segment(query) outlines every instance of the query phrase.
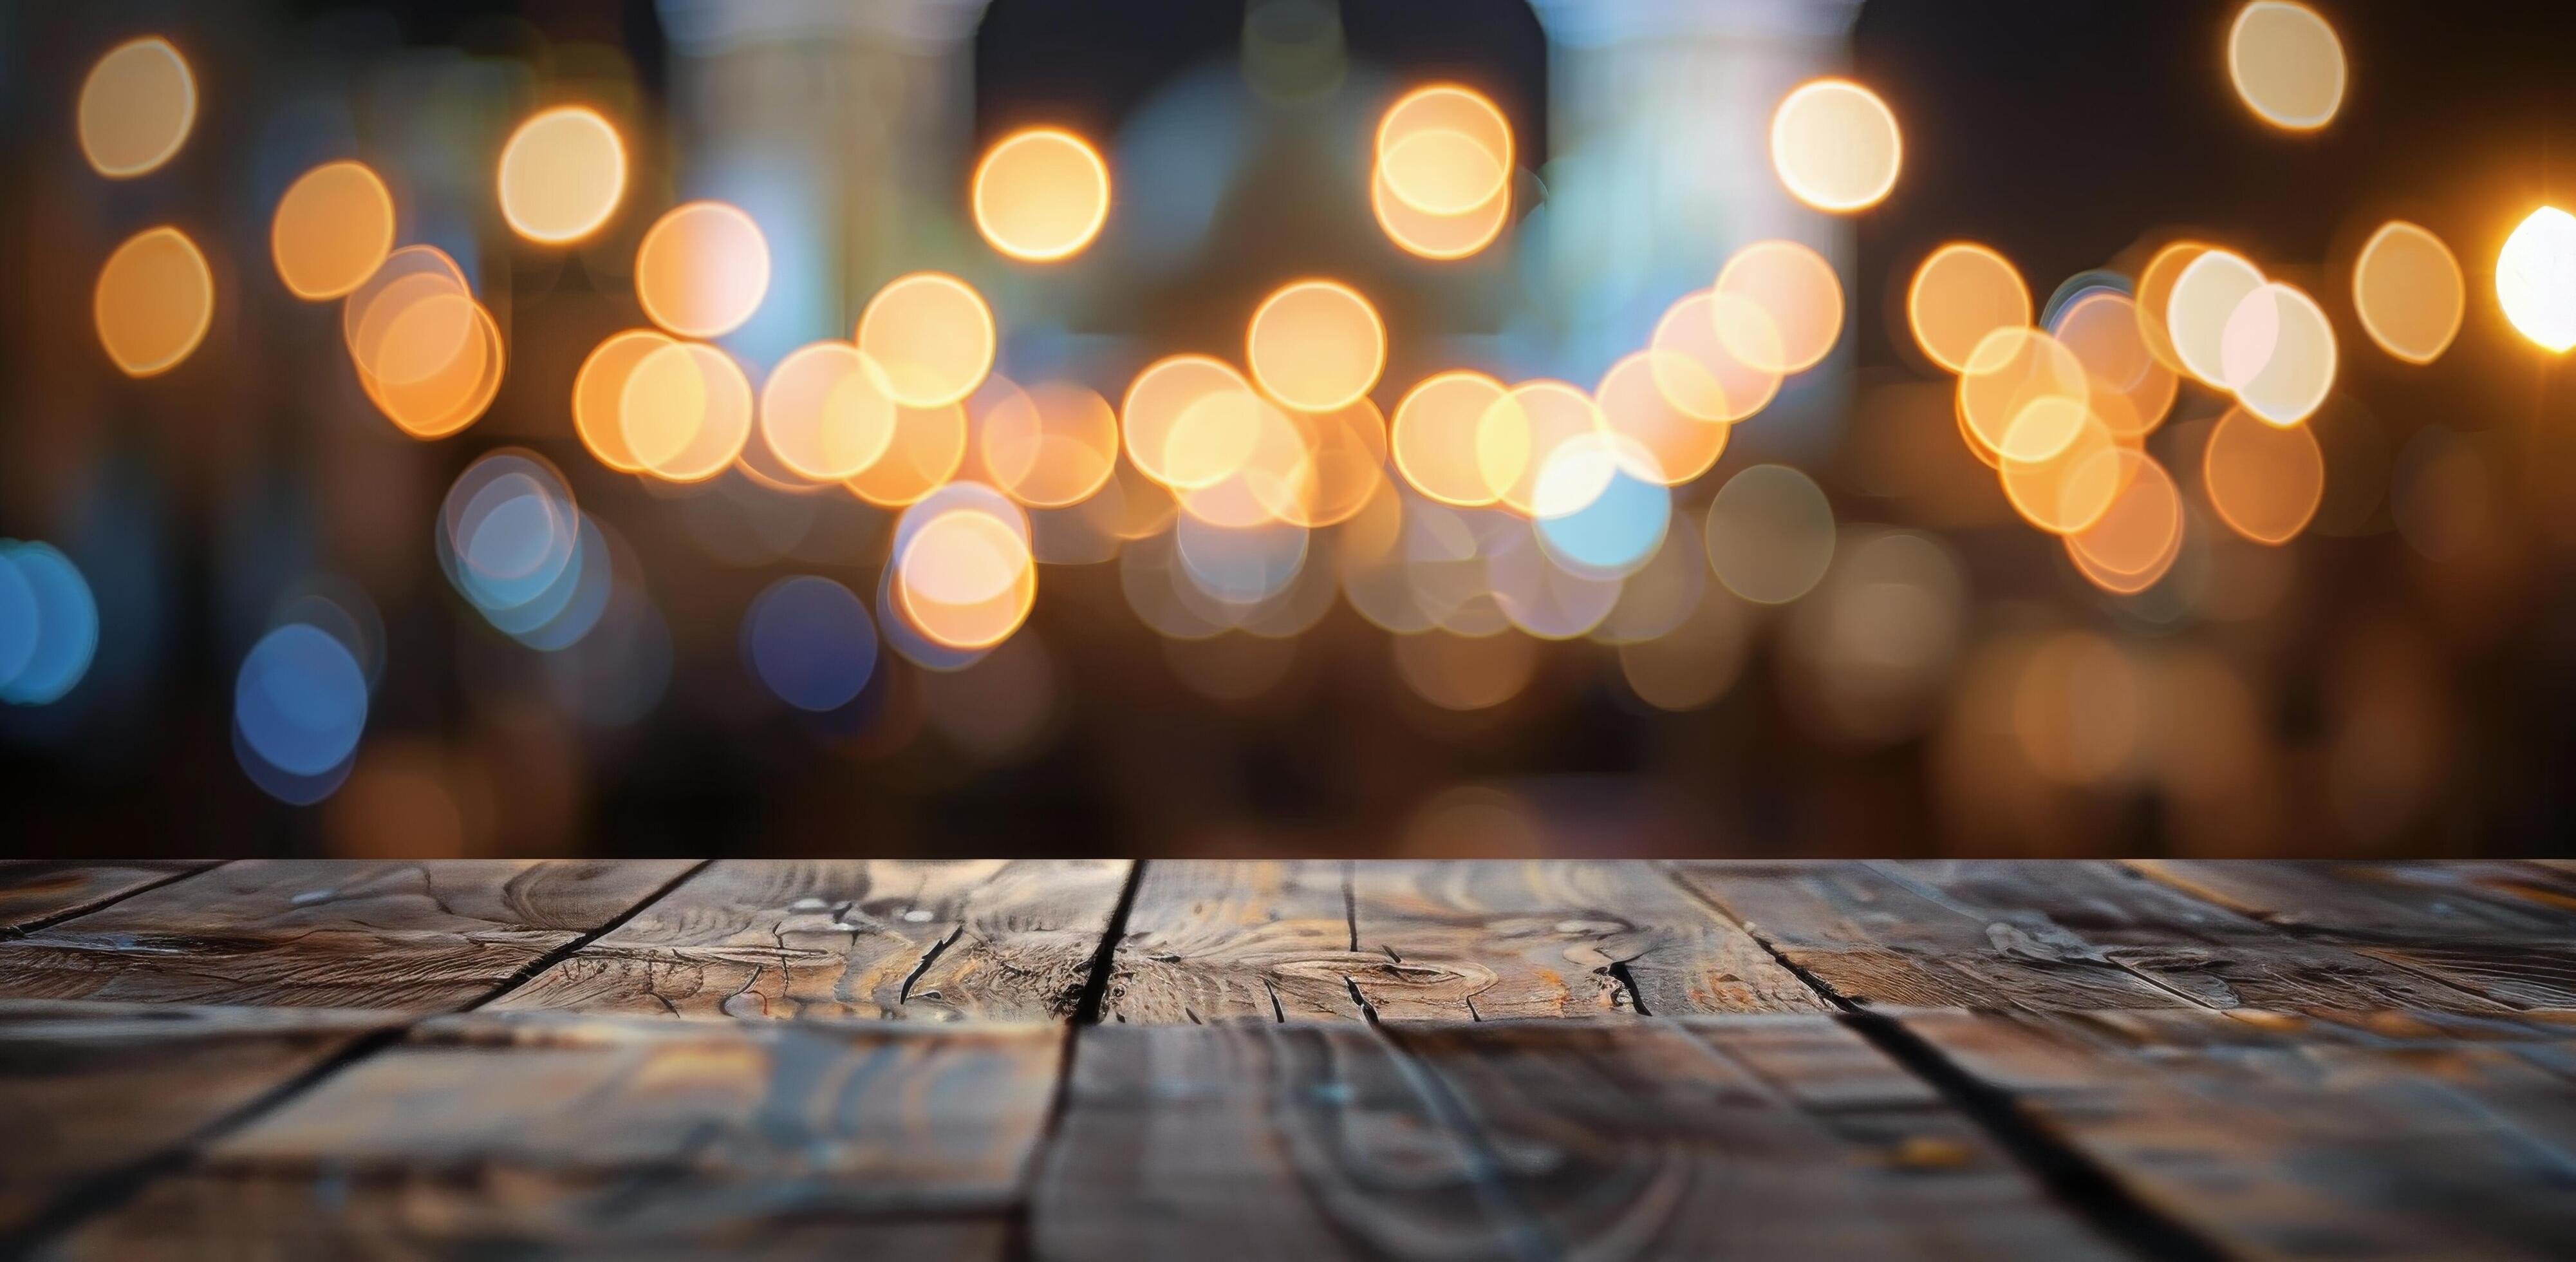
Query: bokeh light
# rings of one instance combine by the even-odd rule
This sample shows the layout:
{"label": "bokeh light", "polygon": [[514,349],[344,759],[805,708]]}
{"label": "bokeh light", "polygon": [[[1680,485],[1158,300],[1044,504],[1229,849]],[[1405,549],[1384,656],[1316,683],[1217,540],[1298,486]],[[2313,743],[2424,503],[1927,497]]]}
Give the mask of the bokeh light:
{"label": "bokeh light", "polygon": [[843,484],[860,499],[880,507],[895,508],[915,504],[947,484],[959,470],[967,454],[970,428],[963,404],[953,403],[935,407],[897,406],[892,436],[885,452],[866,469]]}
{"label": "bokeh light", "polygon": [[1469,215],[1506,193],[1515,158],[1515,142],[1507,120],[1488,97],[1455,84],[1434,84],[1410,92],[1389,107],[1381,119],[1375,138],[1375,164],[1388,189],[1402,205],[1436,217]]}
{"label": "bokeh light", "polygon": [[1539,479],[1535,535],[1557,567],[1590,579],[1625,578],[1656,557],[1672,521],[1671,493],[1665,488],[1652,458],[1632,441],[1611,433],[1592,433],[1562,444],[1549,457]]}
{"label": "bokeh light", "polygon": [[0,540],[0,689],[5,689],[32,657],[38,645],[41,613],[33,587],[11,559],[19,545],[14,540]]}
{"label": "bokeh light", "polygon": [[0,539],[0,700],[15,705],[47,705],[63,697],[85,677],[95,657],[99,636],[99,609],[86,576],[61,551],[47,544]]}
{"label": "bokeh light", "polygon": [[1251,434],[1219,434],[1221,419],[1242,415],[1253,402],[1251,385],[1232,366],[1204,355],[1172,355],[1149,364],[1132,380],[1119,412],[1127,455],[1140,472],[1169,487],[1207,486],[1228,476],[1250,450]]}
{"label": "bokeh light", "polygon": [[120,245],[102,267],[94,294],[94,322],[101,343],[112,362],[130,377],[150,377],[170,370],[185,360],[201,342],[213,321],[215,283],[204,256],[186,235],[174,227],[156,227],[137,234]]}
{"label": "bokeh light", "polygon": [[1510,219],[1511,191],[1508,181],[1480,207],[1453,215],[1440,215],[1406,204],[1394,191],[1382,168],[1373,175],[1371,186],[1371,209],[1388,238],[1408,253],[1434,261],[1451,261],[1476,255],[1496,240]]}
{"label": "bokeh light", "polygon": [[1560,447],[1582,436],[1600,433],[1607,428],[1597,406],[1581,389],[1561,381],[1542,379],[1517,384],[1489,405],[1477,422],[1475,449],[1478,475],[1493,498],[1525,516],[1538,514],[1541,476]]}
{"label": "bokeh light", "polygon": [[1097,236],[1107,220],[1111,197],[1110,173],[1100,153],[1084,139],[1059,128],[1041,127],[1018,131],[995,143],[979,164],[972,179],[971,198],[975,222],[988,243],[1007,256],[1030,261],[1056,261],[1078,254]]}
{"label": "bokeh light", "polygon": [[2391,356],[2412,364],[2429,364],[2440,357],[2458,334],[2465,316],[2466,286],[2459,264],[2448,246],[2428,229],[2399,219],[2382,225],[2365,244],[2354,264],[2353,294],[2356,313],[2370,337]]}
{"label": "bokeh light", "polygon": [[1303,438],[1303,471],[1291,470],[1292,479],[1302,474],[1302,486],[1292,482],[1287,489],[1297,492],[1276,505],[1283,518],[1311,528],[1332,527],[1356,515],[1384,483],[1391,452],[1387,421],[1375,403],[1364,396],[1341,408],[1322,413],[1286,412],[1285,417]]}
{"label": "bokeh light", "polygon": [[[1240,615],[1280,597],[1303,572],[1311,553],[1313,532],[1292,522],[1273,521],[1244,525],[1218,523],[1186,513],[1176,519],[1172,536],[1178,596],[1215,626],[1230,626],[1242,620]],[[1210,608],[1207,603],[1188,599],[1195,591],[1228,608]]]}
{"label": "bokeh light", "polygon": [[1784,380],[1781,373],[1761,367],[1737,354],[1732,346],[1750,347],[1761,362],[1782,362],[1786,357],[1779,331],[1768,312],[1743,297],[1701,289],[1675,302],[1660,319],[1650,341],[1650,369],[1660,390],[1671,405],[1694,418],[1727,424],[1752,417],[1776,397]]}
{"label": "bokeh light", "polygon": [[767,241],[758,224],[740,208],[719,201],[694,201],[669,210],[646,231],[638,250],[633,274],[637,297],[648,317],[665,329],[687,338],[715,338],[734,331],[749,320],[767,295],[771,277],[771,258]]}
{"label": "bokeh light", "polygon": [[626,452],[643,471],[670,482],[696,482],[711,478],[731,464],[742,451],[754,424],[755,402],[748,380],[740,366],[719,349],[700,343],[676,342],[650,351],[633,367],[620,394],[619,421]]}
{"label": "bokeh light", "polygon": [[2246,410],[2275,425],[2294,425],[2308,418],[2322,405],[2336,379],[2338,353],[2332,327],[2322,308],[2304,290],[2272,281],[2245,296],[2226,324],[2219,351],[2223,379]]}
{"label": "bokeh light", "polygon": [[533,114],[514,131],[502,150],[497,175],[498,202],[509,228],[527,240],[550,245],[568,244],[590,236],[606,223],[623,197],[628,175],[625,147],[614,127],[594,109],[568,105]]}
{"label": "bokeh light", "polygon": [[620,331],[606,338],[586,356],[575,377],[571,405],[576,431],[588,451],[606,467],[624,473],[642,473],[645,467],[636,460],[625,438],[623,400],[626,384],[635,371],[653,352],[676,343],[658,330],[638,328]]}
{"label": "bokeh light", "polygon": [[406,307],[400,317],[386,321],[384,362],[404,367],[426,363],[430,348],[446,343],[448,330],[461,322],[469,331],[460,348],[441,363],[408,380],[362,371],[358,377],[367,395],[396,426],[416,439],[431,440],[454,434],[477,420],[495,400],[504,372],[504,342],[487,309],[460,296],[434,296]]}
{"label": "bokeh light", "polygon": [[1479,458],[1479,434],[1489,410],[1503,400],[1508,390],[1491,376],[1467,370],[1456,370],[1435,375],[1416,385],[1400,402],[1391,425],[1390,446],[1393,459],[1407,481],[1421,493],[1443,503],[1470,507],[1494,503],[1500,496],[1485,476]]}
{"label": "bokeh light", "polygon": [[1798,200],[1818,210],[1847,214],[1876,205],[1893,187],[1902,166],[1903,144],[1896,118],[1882,99],[1861,85],[1843,79],[1820,79],[1800,85],[1784,98],[1773,116],[1769,136],[1771,162],[1782,184]]}
{"label": "bokeh light", "polygon": [[1590,638],[1602,644],[1625,645],[1657,639],[1675,633],[1707,597],[1714,579],[1706,563],[1702,516],[1687,507],[1668,503],[1666,524],[1660,543],[1644,563],[1626,574],[1618,602]]}
{"label": "bokeh light", "polygon": [[[1026,619],[1036,595],[1036,564],[1030,550],[1024,522],[982,503],[942,500],[913,507],[898,532],[893,571],[897,607],[914,629],[938,645],[957,650],[986,650],[1010,637]],[[1009,502],[993,497],[1006,510]]]}
{"label": "bokeh light", "polygon": [[2159,248],[2139,271],[2135,287],[2136,314],[2140,324],[2140,331],[2151,353],[2162,363],[2177,372],[2188,371],[2173,340],[2168,321],[2174,289],[2185,269],[2203,254],[2214,248],[2206,243],[2187,239],[2170,242]]}
{"label": "bokeh light", "polygon": [[558,653],[582,643],[600,624],[623,587],[618,578],[619,558],[596,519],[582,512],[573,552],[561,573],[535,597],[516,607],[478,608],[488,623],[530,648],[547,653]]}
{"label": "bokeh light", "polygon": [[1309,437],[1280,406],[1251,394],[1213,395],[1190,408],[1174,431],[1167,465],[1181,483],[1175,487],[1183,514],[1217,526],[1247,530],[1279,522],[1295,524],[1305,522],[1313,497],[1314,465]]}
{"label": "bokeh light", "polygon": [[2270,545],[2286,544],[2307,526],[2323,500],[2327,468],[2320,444],[2309,426],[2279,427],[2239,409],[2230,409],[2212,428],[2203,451],[2203,484],[2213,511],[2234,531],[2253,542]]}
{"label": "bokeh light", "polygon": [[1430,260],[1452,260],[1476,254],[1497,238],[1509,217],[1516,146],[1507,120],[1489,98],[1455,84],[1435,84],[1411,91],[1388,108],[1377,129],[1371,167],[1371,205],[1383,232],[1403,250]]}
{"label": "bokeh light", "polygon": [[1493,598],[1513,628],[1542,641],[1566,641],[1589,635],[1603,623],[1616,604],[1623,585],[1618,576],[1587,573],[1578,567],[1559,563],[1557,555],[1537,540],[1531,523],[1514,521],[1509,532],[1496,540],[1487,552],[1487,579]]}
{"label": "bokeh light", "polygon": [[1594,399],[1607,429],[1630,440],[1651,457],[1657,480],[1670,487],[1690,482],[1712,467],[1724,450],[1733,427],[1729,423],[1704,419],[1676,407],[1664,392],[1660,381],[1666,376],[1687,381],[1697,370],[1695,363],[1659,364],[1669,353],[1651,350],[1635,352],[1617,361],[1594,388]]}
{"label": "bokeh light", "polygon": [[1822,489],[1804,473],[1784,465],[1764,464],[1747,467],[1729,480],[1710,504],[1705,525],[1706,554],[1713,572],[1731,593],[1758,604],[1784,604],[1802,598],[1821,579],[1833,557],[1836,519]]}
{"label": "bokeh light", "polygon": [[1491,149],[1460,130],[1426,126],[1409,131],[1380,154],[1380,168],[1389,190],[1408,207],[1437,216],[1457,216],[1481,207],[1505,185],[1510,170]]}
{"label": "bokeh light", "polygon": [[892,280],[869,301],[858,324],[856,344],[881,369],[888,393],[898,402],[913,408],[934,408],[964,400],[983,382],[992,365],[997,344],[993,316],[981,296],[967,282],[940,272],[917,272]]}
{"label": "bokeh light", "polygon": [[293,777],[322,777],[348,760],[355,751],[364,729],[369,701],[365,676],[346,646],[326,632],[308,624],[291,624],[268,631],[245,657],[236,678],[234,714],[235,729],[252,754]]}
{"label": "bokeh light", "polygon": [[92,167],[102,175],[120,180],[154,171],[175,156],[189,135],[198,109],[195,79],[185,59],[167,39],[148,35],[119,45],[104,55],[84,80],[77,106],[77,130],[82,151]]}
{"label": "bokeh light", "polygon": [[271,222],[271,253],[280,278],[291,293],[308,301],[343,297],[365,283],[392,250],[396,231],[395,208],[389,191],[374,170],[357,161],[337,161],[319,165],[298,178],[281,199]]}
{"label": "bokeh light", "polygon": [[2008,427],[1997,451],[1999,475],[2008,499],[2026,521],[2044,531],[2062,535],[2080,531],[2101,518],[2118,493],[2122,466],[2116,455],[2120,445],[2109,426],[2081,401],[2060,397],[2042,397],[2022,408]]}
{"label": "bokeh light", "polygon": [[2137,593],[2153,585],[2169,570],[2181,547],[2184,517],[2180,494],[2170,475],[2148,455],[2122,447],[2113,456],[2120,464],[2118,493],[2101,517],[2082,530],[2064,537],[2067,550],[2081,572],[2097,586],[2117,594]]}
{"label": "bokeh light", "polygon": [[2092,391],[2084,365],[2069,348],[2047,333],[2016,327],[1995,330],[1977,345],[1957,383],[1957,409],[1961,425],[1982,458],[1992,464],[2001,453],[2011,426],[2033,405],[2048,399],[2066,401],[2080,410],[2088,407]]}
{"label": "bokeh light", "polygon": [[1035,508],[1058,508],[1080,503],[1098,492],[1114,474],[1120,447],[1117,415],[1105,398],[1079,383],[1051,379],[1014,393],[987,414],[975,437],[984,469],[996,487],[1024,505]]}
{"label": "bokeh light", "polygon": [[893,440],[898,410],[875,366],[855,346],[840,342],[820,342],[798,349],[777,365],[759,392],[759,428],[765,446],[793,474],[819,482],[842,481],[862,473],[886,452]]}
{"label": "bokeh light", "polygon": [[2257,116],[2276,127],[2304,131],[2323,127],[2335,116],[2345,94],[2347,70],[2340,41],[2325,19],[2306,5],[2285,0],[2253,0],[2240,9],[2230,29],[2227,52],[2229,74],[2240,97]]}
{"label": "bokeh light", "polygon": [[2170,337],[2179,367],[2205,383],[2227,389],[2228,378],[2223,357],[2228,323],[2248,297],[2261,290],[2266,282],[2260,271],[2244,257],[2225,250],[2203,249],[2176,273],[2164,310],[2164,326]]}
{"label": "bokeh light", "polygon": [[2000,253],[1976,242],[1950,242],[1933,251],[1916,270],[1907,290],[1908,322],[1918,347],[1937,365],[1954,373],[1963,371],[1976,347],[1994,330],[2029,326],[2033,312],[2031,296],[2016,267]]}
{"label": "bokeh light", "polygon": [[505,344],[488,310],[475,299],[455,261],[433,246],[413,246],[393,251],[364,283],[349,294],[343,308],[343,333],[361,388],[382,413],[413,438],[429,440],[451,435],[477,420],[496,398],[506,366]]}
{"label": "bokeh light", "polygon": [[861,599],[841,584],[817,576],[805,575],[779,579],[756,597],[742,621],[742,654],[751,674],[784,703],[804,711],[826,712],[850,703],[866,685],[877,664],[878,648],[874,626]]}
{"label": "bokeh light", "polygon": [[571,589],[565,577],[579,558],[582,517],[559,472],[542,457],[521,449],[502,449],[479,458],[459,475],[444,498],[434,541],[441,566],[460,595],[488,616],[540,604],[530,628],[560,611]]}
{"label": "bokeh light", "polygon": [[1770,317],[1767,323],[1725,318],[1729,307],[1711,307],[1721,345],[1738,360],[1760,372],[1779,374],[1799,373],[1821,362],[1841,335],[1845,310],[1842,287],[1831,263],[1809,246],[1783,240],[1767,240],[1747,247],[1730,257],[1718,275],[1711,293],[1743,299]]}
{"label": "bokeh light", "polygon": [[1258,306],[1247,328],[1247,364],[1255,380],[1276,400],[1291,408],[1311,412],[1330,412],[1363,397],[1374,386],[1386,362],[1386,329],[1366,297],[1341,282],[1317,279],[1293,282],[1273,292]]}
{"label": "bokeh light", "polygon": [[2152,353],[2135,299],[2116,290],[2098,289],[2085,292],[2057,311],[2051,332],[2085,368],[2089,381],[2091,410],[2120,438],[2138,440],[2163,422],[2178,397],[2179,375]]}
{"label": "bokeh light", "polygon": [[2496,290],[2500,305],[2512,325],[2532,342],[2557,354],[2576,348],[2576,216],[2554,206],[2542,206],[2520,223],[2502,247],[2495,266]]}

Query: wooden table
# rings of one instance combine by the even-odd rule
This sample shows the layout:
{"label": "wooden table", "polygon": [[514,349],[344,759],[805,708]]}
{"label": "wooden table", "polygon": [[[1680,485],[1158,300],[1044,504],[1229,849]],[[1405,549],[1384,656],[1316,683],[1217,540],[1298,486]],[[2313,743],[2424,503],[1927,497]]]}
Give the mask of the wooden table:
{"label": "wooden table", "polygon": [[2576,866],[2550,864],[949,861],[517,861],[0,864],[0,1252],[73,1256],[668,1256],[715,1248],[765,1255],[1316,1258],[1320,1257],[2550,1255],[2576,1250]]}

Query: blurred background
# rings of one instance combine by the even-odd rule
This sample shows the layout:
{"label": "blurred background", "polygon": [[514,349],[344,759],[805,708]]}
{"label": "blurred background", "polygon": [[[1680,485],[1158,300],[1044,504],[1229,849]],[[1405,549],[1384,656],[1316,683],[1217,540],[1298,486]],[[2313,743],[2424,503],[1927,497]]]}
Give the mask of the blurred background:
{"label": "blurred background", "polygon": [[[2498,304],[2498,253],[2539,206],[2576,207],[2576,22],[2558,5],[2323,4],[2349,74],[2325,127],[2280,126],[2229,73],[2235,3],[1836,0],[244,0],[220,5],[104,0],[0,9],[0,534],[19,541],[1,578],[0,677],[0,832],[20,855],[1121,854],[2563,854],[2576,788],[2576,379]],[[708,338],[757,390],[801,347],[852,333],[888,281],[929,268],[962,279],[990,305],[997,375],[957,408],[973,436],[933,500],[964,490],[1019,386],[1081,386],[1112,406],[1165,355],[1245,360],[1246,320],[1283,283],[1323,275],[1365,294],[1385,329],[1370,426],[1444,370],[1571,382],[1609,412],[1617,367],[1748,245],[1794,241],[1831,265],[1841,319],[1759,412],[1712,431],[1713,467],[1654,479],[1633,552],[1585,570],[1542,522],[1423,498],[1378,450],[1347,519],[1295,528],[1292,553],[1226,554],[1126,459],[1079,505],[1012,496],[1030,596],[998,645],[954,644],[907,624],[891,560],[935,532],[907,498],[802,481],[751,439],[711,477],[619,473],[575,427],[575,378],[604,340],[670,318],[639,303],[639,246],[667,210],[706,198],[754,221],[769,261],[755,310]],[[2074,346],[2084,307],[2158,312],[2151,265],[2178,241],[2221,246],[2314,300],[2332,334],[2330,385],[2298,420],[2299,449],[2229,446],[2230,392],[2163,368],[2173,401],[2123,434],[2176,488],[2157,555],[2105,570],[2000,480],[1913,293],[1928,257],[1959,240],[1990,246],[2021,278],[2032,322]],[[485,393],[463,427],[426,438],[353,362],[356,310],[292,291],[280,199],[317,165],[355,159],[382,178],[399,244],[443,253],[493,339]],[[1438,258],[1371,207],[1390,104],[1442,81],[1490,100],[1512,137],[1496,231],[1462,257]],[[1114,188],[1096,240],[1058,262],[1012,258],[968,205],[979,157],[1027,126],[1063,127],[1097,147]],[[1824,74],[1866,84],[1902,127],[1902,172],[1858,214],[1820,211],[1784,186],[1772,129],[1785,93]],[[610,122],[625,168],[606,220],[558,244],[507,220],[495,169],[525,119],[571,103]],[[120,366],[103,265],[163,224],[202,254],[211,315],[179,363]],[[112,48],[163,36],[195,93],[183,145],[129,174],[82,141],[83,92]],[[2417,225],[2456,258],[2456,332],[2422,355],[2370,320],[2355,271],[2389,222]],[[480,578],[470,530],[519,504],[554,513],[545,619]]]}

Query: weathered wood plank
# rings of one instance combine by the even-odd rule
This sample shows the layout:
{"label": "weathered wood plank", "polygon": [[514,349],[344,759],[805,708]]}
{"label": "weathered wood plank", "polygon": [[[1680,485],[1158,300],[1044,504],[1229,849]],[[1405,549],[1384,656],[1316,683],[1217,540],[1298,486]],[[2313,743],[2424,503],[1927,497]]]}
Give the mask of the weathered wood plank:
{"label": "weathered wood plank", "polygon": [[1825,1016],[1782,1016],[1646,1022],[1314,1023],[1082,1028],[1063,1123],[1035,1190],[1031,1236],[1039,1256],[1070,1258],[1399,1256],[1480,1257],[2099,1256],[2108,1249],[1926,1087]]}
{"label": "weathered wood plank", "polygon": [[2179,995],[2212,1008],[2416,1008],[2497,1010],[2500,1006],[2459,988],[2325,942],[2305,939],[2189,895],[2114,863],[2091,861],[1922,860],[1871,865],[1901,882],[1908,882],[1957,910],[2014,928],[2014,946],[2023,951],[2071,950],[2095,954]]}
{"label": "weathered wood plank", "polygon": [[39,1212],[83,1183],[167,1152],[207,1127],[338,1054],[359,1038],[396,1025],[400,1019],[383,1013],[123,1004],[0,999],[0,1151],[0,1237],[25,1229]]}
{"label": "weathered wood plank", "polygon": [[69,1239],[67,1255],[112,1257],[185,1248],[238,1255],[673,1254],[717,1248],[779,1254],[904,1249],[991,1256],[1003,1250],[1025,1201],[1025,1174],[1048,1115],[1063,1035],[1042,1025],[929,1026],[904,1022],[704,1022],[524,1012],[441,1017],[213,1145],[195,1163]]}
{"label": "weathered wood plank", "polygon": [[98,864],[31,860],[0,860],[0,939],[16,936],[33,926],[90,911],[154,885],[214,866],[214,861],[127,861]]}
{"label": "weathered wood plank", "polygon": [[1740,928],[1691,897],[1651,865],[1630,861],[1468,861],[1360,861],[1351,866],[1352,911],[1359,950],[1384,954],[1387,965],[1351,979],[1383,1020],[1475,1020],[1606,1015],[1824,1011],[1828,1006]]}
{"label": "weathered wood plank", "polygon": [[1467,1257],[1491,1251],[1496,1232],[1481,1201],[1491,1191],[1476,1174],[1480,1158],[1442,1118],[1418,1068],[1367,1024],[1299,1021],[1291,1024],[1079,1026],[1063,1115],[1033,1191],[1031,1237],[1038,1256],[1064,1259],[1228,1256],[1287,1259],[1351,1256]]}
{"label": "weathered wood plank", "polygon": [[682,861],[464,860],[426,863],[279,860],[234,862],[0,944],[0,996],[426,1010],[456,1008],[480,999],[526,966],[627,911],[690,868]]}
{"label": "weathered wood plank", "polygon": [[1108,1016],[1126,1022],[1329,1019],[1462,1020],[1742,1011],[1818,1011],[1826,1005],[1738,928],[1680,890],[1649,864],[1601,861],[1154,862],[1147,867],[1108,986]]}
{"label": "weathered wood plank", "polygon": [[[2576,1175],[2576,1127],[2566,1079],[2536,1064],[2532,1052],[2564,1054],[2569,1045],[2535,1027],[2510,1040],[2486,1017],[2432,1017],[2433,1037],[2392,1037],[2360,1023],[2255,1012],[2044,1013],[1895,1010],[1889,1015],[1965,1072],[2010,1096],[2025,1117],[2101,1166],[2145,1203],[2230,1250],[2261,1256],[2355,1254],[2386,1257],[2561,1256],[2576,1233],[2576,1199],[2563,1192]],[[2483,1023],[2488,1039],[2460,1042],[2437,1033],[2444,1021]]]}
{"label": "weathered wood plank", "polygon": [[725,860],[699,872],[619,926],[491,1005],[495,1009],[564,1008],[637,1015],[1062,1020],[1073,1014],[1132,864],[1113,860],[909,860],[789,861]]}
{"label": "weathered wood plank", "polygon": [[1104,1020],[1146,1024],[1234,1020],[1361,1019],[1349,977],[1394,963],[1382,954],[1362,954],[1354,946],[1344,883],[1346,865],[1339,861],[1180,861],[1148,861],[1136,892],[1104,992]]}
{"label": "weathered wood plank", "polygon": [[2576,1007],[2576,877],[2541,865],[2501,862],[2400,863],[2140,860],[2130,866],[2168,884],[2254,918],[2338,945],[2513,1007]]}
{"label": "weathered wood plank", "polygon": [[2016,1006],[2072,1009],[2182,1005],[2188,1001],[2122,968],[2098,948],[2043,918],[2001,916],[1955,904],[1918,884],[1856,862],[1698,861],[1673,865],[1680,880],[1741,923],[1757,938],[1845,1000],[1857,1003],[1923,1006]]}
{"label": "weathered wood plank", "polygon": [[2036,1182],[1927,1086],[1830,1017],[1755,1016],[1616,1024],[1533,1023],[1388,1027],[1389,1037],[1421,1060],[1460,1107],[1478,1147],[1490,1153],[1499,1197],[1550,1256],[1625,1257],[2112,1257],[2110,1245],[2055,1205]]}

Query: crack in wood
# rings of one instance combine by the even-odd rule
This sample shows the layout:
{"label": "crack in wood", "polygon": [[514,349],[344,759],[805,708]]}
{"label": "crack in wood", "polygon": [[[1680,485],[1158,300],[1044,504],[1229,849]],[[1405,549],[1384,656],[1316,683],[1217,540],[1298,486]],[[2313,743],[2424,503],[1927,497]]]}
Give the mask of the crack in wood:
{"label": "crack in wood", "polygon": [[1364,1019],[1373,1026],[1379,1023],[1379,1013],[1362,992],[1354,979],[1346,975],[1342,979],[1354,1004],[1358,1007]]}
{"label": "crack in wood", "polygon": [[1341,883],[1348,935],[1347,950],[1353,954],[1360,951],[1356,904],[1355,879],[1355,861],[1345,860],[1341,866]]}
{"label": "crack in wood", "polygon": [[962,936],[966,926],[961,922],[946,935],[935,942],[926,950],[900,984],[897,1003],[909,1003],[915,985],[939,957],[943,953]]}
{"label": "crack in wood", "polygon": [[1652,1016],[1629,968],[1630,959],[1612,960],[1603,970],[1624,992],[1629,1006],[1637,1016]]}

